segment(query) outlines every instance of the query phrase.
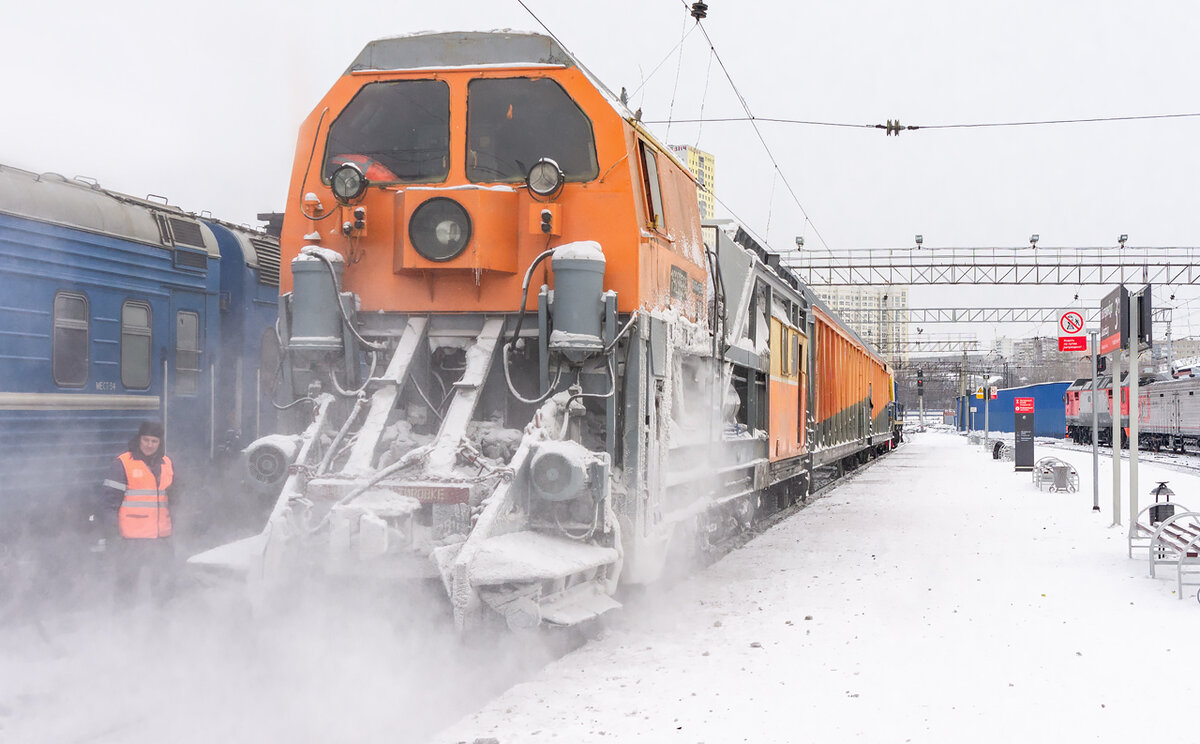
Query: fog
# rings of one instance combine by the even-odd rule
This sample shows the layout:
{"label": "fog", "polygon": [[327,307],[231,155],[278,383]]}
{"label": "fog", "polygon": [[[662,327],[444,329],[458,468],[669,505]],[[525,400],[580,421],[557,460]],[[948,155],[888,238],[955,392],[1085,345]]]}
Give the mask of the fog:
{"label": "fog", "polygon": [[5,603],[0,636],[0,742],[170,742],[185,744],[220,741],[356,742],[361,741],[418,742],[470,712],[564,651],[571,639],[547,634],[522,636],[488,632],[461,638],[454,629],[440,585],[371,585],[350,581],[310,581],[270,600],[264,610],[252,614],[243,590],[232,584],[204,585],[186,575],[173,599],[162,607],[151,604],[142,585],[137,605],[115,608],[104,572],[88,571],[93,580],[66,596],[25,581],[19,600]]}

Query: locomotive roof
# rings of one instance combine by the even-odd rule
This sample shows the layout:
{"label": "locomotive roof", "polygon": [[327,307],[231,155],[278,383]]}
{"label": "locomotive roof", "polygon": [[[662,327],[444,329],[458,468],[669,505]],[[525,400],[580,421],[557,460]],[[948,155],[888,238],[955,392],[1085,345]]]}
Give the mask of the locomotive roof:
{"label": "locomotive roof", "polygon": [[346,75],[360,71],[442,70],[455,68],[508,67],[572,67],[580,70],[604,97],[617,113],[680,168],[687,171],[687,166],[678,155],[642,126],[640,119],[640,110],[636,113],[553,37],[535,32],[502,29],[491,31],[423,32],[379,39],[369,42],[345,71]]}
{"label": "locomotive roof", "polygon": [[13,215],[169,249],[173,244],[164,242],[156,214],[196,226],[187,230],[190,236],[187,240],[180,237],[181,231],[176,229],[176,241],[190,247],[206,251],[211,256],[220,256],[219,248],[211,230],[193,216],[176,207],[153,202],[104,189],[94,182],[72,179],[53,173],[39,174],[0,164],[0,213]]}
{"label": "locomotive roof", "polygon": [[551,37],[530,32],[503,30],[487,32],[428,32],[381,39],[369,42],[347,69],[347,74],[361,70],[402,70],[431,68],[530,65],[577,66],[576,60]]}

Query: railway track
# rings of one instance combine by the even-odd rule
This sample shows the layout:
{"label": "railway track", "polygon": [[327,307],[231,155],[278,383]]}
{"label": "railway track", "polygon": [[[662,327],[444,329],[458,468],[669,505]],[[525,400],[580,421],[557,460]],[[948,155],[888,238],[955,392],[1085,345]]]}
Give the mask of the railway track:
{"label": "railway track", "polygon": [[[1200,453],[1187,452],[1181,453],[1158,452],[1138,450],[1138,458],[1140,463],[1153,463],[1179,472],[1194,473],[1200,470]],[[1040,439],[1038,445],[1066,451],[1091,453],[1091,445],[1080,445],[1065,441],[1058,442],[1054,441],[1043,443]],[[1099,451],[1100,456],[1111,458],[1112,452],[1111,446],[1100,446]],[[1129,449],[1121,449],[1121,459],[1128,462],[1129,456]]]}

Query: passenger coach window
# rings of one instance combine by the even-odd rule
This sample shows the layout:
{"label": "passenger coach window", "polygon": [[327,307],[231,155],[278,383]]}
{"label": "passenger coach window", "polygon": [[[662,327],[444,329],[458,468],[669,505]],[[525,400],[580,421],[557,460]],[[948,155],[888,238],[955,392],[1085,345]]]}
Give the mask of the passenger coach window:
{"label": "passenger coach window", "polygon": [[177,394],[191,395],[197,392],[199,373],[200,348],[199,325],[199,314],[189,311],[178,311],[176,322],[176,335],[175,390]]}
{"label": "passenger coach window", "polygon": [[330,127],[325,154],[323,177],[327,181],[337,167],[346,163],[357,163],[371,183],[436,182],[445,180],[449,172],[449,87],[444,81],[420,80],[368,84],[363,87]]}
{"label": "passenger coach window", "polygon": [[599,175],[593,130],[590,120],[559,84],[549,79],[506,78],[472,80],[468,86],[467,136],[468,142],[466,173],[469,180],[477,182],[519,182],[524,180],[531,167],[543,157],[556,161],[568,181],[590,181]]}
{"label": "passenger coach window", "polygon": [[120,362],[122,385],[128,389],[146,389],[150,387],[151,373],[151,349],[152,345],[151,308],[147,303],[136,301],[127,301],[122,304],[121,319],[121,339]]}
{"label": "passenger coach window", "polygon": [[52,373],[56,385],[63,387],[83,387],[87,382],[89,362],[89,305],[85,295],[59,291],[54,297],[53,308]]}

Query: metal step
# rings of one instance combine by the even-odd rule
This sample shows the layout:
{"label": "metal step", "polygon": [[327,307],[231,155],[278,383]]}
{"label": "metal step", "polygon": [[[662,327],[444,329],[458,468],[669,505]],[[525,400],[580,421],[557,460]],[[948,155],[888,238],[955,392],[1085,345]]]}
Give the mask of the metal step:
{"label": "metal step", "polygon": [[593,581],[573,587],[560,594],[541,602],[540,606],[542,621],[549,624],[567,627],[572,626],[595,619],[610,610],[619,609],[622,605],[606,593],[601,585]]}

